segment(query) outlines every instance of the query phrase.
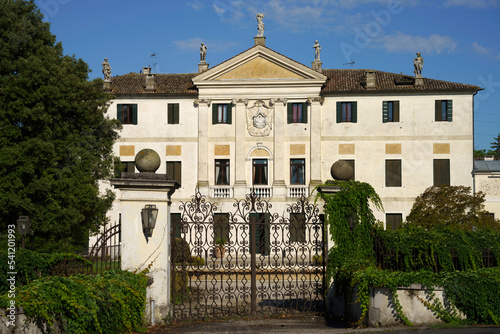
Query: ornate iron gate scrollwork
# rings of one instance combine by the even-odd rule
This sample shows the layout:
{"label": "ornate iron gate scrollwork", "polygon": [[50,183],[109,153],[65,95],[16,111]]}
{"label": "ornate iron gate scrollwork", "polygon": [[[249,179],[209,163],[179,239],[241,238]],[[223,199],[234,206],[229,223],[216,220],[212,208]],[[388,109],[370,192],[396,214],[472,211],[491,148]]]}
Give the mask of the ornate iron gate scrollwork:
{"label": "ornate iron gate scrollwork", "polygon": [[[198,192],[189,201],[180,205],[181,215],[179,220],[173,222],[174,232],[180,223],[181,238],[172,239],[172,301],[174,305],[174,316],[176,320],[261,314],[265,315],[290,313],[304,311],[322,312],[324,308],[324,269],[323,224],[320,220],[318,206],[309,203],[306,198],[300,198],[297,202],[287,206],[286,214],[271,213],[272,205],[268,201],[262,200],[252,192],[242,200],[236,200],[233,204],[233,212],[217,213],[217,207]],[[224,249],[224,255],[220,256],[222,245]]]}

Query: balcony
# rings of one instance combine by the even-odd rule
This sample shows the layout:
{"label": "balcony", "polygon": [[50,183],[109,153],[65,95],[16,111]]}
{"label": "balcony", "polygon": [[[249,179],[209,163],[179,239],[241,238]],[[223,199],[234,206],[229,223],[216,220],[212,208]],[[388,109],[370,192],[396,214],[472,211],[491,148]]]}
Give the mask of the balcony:
{"label": "balcony", "polygon": [[211,197],[214,198],[233,198],[233,187],[231,186],[215,186],[210,188],[211,192]]}
{"label": "balcony", "polygon": [[308,196],[309,198],[309,186],[303,185],[296,185],[294,186],[287,186],[287,197],[290,198],[299,198],[303,196],[307,198]]}
{"label": "balcony", "polygon": [[253,191],[256,193],[254,194],[258,196],[261,198],[272,198],[273,194],[272,187],[270,186],[254,186],[249,188],[248,189],[248,193],[250,193]]}

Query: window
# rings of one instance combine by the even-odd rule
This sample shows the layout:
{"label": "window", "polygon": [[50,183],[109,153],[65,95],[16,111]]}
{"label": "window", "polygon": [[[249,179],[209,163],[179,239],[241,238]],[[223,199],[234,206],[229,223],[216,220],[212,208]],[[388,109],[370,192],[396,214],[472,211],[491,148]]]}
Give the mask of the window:
{"label": "window", "polygon": [[452,100],[436,100],[435,103],[435,121],[446,121],[451,122],[452,120]]}
{"label": "window", "polygon": [[229,185],[230,183],[229,170],[229,159],[216,159],[215,162],[215,184],[218,185]]}
{"label": "window", "polygon": [[356,123],[357,121],[357,102],[337,102],[337,123],[348,122]]}
{"label": "window", "polygon": [[214,214],[213,223],[213,227],[214,241],[218,239],[223,239],[227,242],[228,242],[230,238],[229,232],[230,228],[229,223],[229,215],[226,213],[216,213]]}
{"label": "window", "polygon": [[123,124],[134,124],[134,125],[138,124],[137,119],[138,121],[137,112],[137,104],[118,104],[117,107],[117,119]]}
{"label": "window", "polygon": [[167,174],[172,180],[176,181],[180,184],[182,184],[181,179],[182,181],[181,168],[181,162],[177,161],[167,161],[166,164],[167,170]]}
{"label": "window", "polygon": [[400,228],[402,223],[402,214],[400,213],[387,213],[386,216],[386,230],[395,230]]}
{"label": "window", "polygon": [[115,173],[115,177],[121,177],[121,173],[135,173],[135,162],[123,162],[123,161],[119,164],[121,164],[121,166],[120,170],[116,170]]}
{"label": "window", "polygon": [[297,184],[304,185],[305,183],[305,159],[291,159],[290,162],[290,184],[292,184],[299,185]]}
{"label": "window", "polygon": [[289,239],[290,242],[297,242],[302,243],[306,242],[305,219],[305,214],[303,213],[290,213],[290,225],[289,230],[290,234]]}
{"label": "window", "polygon": [[169,103],[168,106],[168,124],[179,124],[179,104],[177,103]]}
{"label": "window", "polygon": [[398,122],[400,121],[399,112],[399,101],[383,101],[383,123],[390,122]]}
{"label": "window", "polygon": [[354,181],[355,179],[355,162],[354,160],[350,160],[340,159],[340,160],[345,162],[349,164],[352,168],[353,169],[353,173],[352,178],[348,179]]}
{"label": "window", "polygon": [[253,159],[253,184],[256,185],[267,185],[268,183],[268,163],[267,159]]}
{"label": "window", "polygon": [[230,104],[213,104],[212,107],[212,124],[231,124],[232,122],[232,105]]}
{"label": "window", "polygon": [[434,159],[433,162],[434,185],[436,186],[441,185],[449,185],[450,183],[450,160],[448,159]]}
{"label": "window", "polygon": [[402,183],[402,175],[401,160],[386,160],[386,187],[401,187]]}
{"label": "window", "polygon": [[293,123],[307,123],[307,104],[305,103],[288,103],[287,106],[287,122],[288,124]]}

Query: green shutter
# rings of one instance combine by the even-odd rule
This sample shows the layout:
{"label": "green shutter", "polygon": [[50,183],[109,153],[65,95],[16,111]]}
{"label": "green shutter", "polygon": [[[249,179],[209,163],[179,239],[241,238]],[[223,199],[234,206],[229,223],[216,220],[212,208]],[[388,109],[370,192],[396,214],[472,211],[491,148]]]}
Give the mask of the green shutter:
{"label": "green shutter", "polygon": [[179,104],[175,104],[174,107],[174,124],[178,124],[180,123],[179,108]]}
{"label": "green shutter", "polygon": [[450,122],[452,121],[452,100],[448,100],[447,103],[447,121]]}
{"label": "green shutter", "polygon": [[291,124],[293,121],[293,105],[292,103],[288,103],[287,106],[287,124]]}
{"label": "green shutter", "polygon": [[355,101],[356,102],[352,102],[352,123],[357,123],[357,102]]}
{"label": "green shutter", "polygon": [[212,124],[217,124],[218,122],[218,116],[217,114],[218,104],[212,104]]}
{"label": "green shutter", "polygon": [[123,106],[122,104],[118,104],[117,107],[117,118],[120,122],[121,124],[123,120]]}
{"label": "green shutter", "polygon": [[398,101],[394,101],[393,104],[393,122],[400,122],[400,106],[399,108],[400,102]]}
{"label": "green shutter", "polygon": [[232,124],[232,103],[228,103],[230,104],[227,104],[227,124]]}
{"label": "green shutter", "polygon": [[337,123],[341,123],[342,121],[342,104],[341,102],[337,102]]}
{"label": "green shutter", "polygon": [[173,104],[168,104],[168,117],[167,115],[168,120],[168,124],[173,124]]}
{"label": "green shutter", "polygon": [[308,121],[308,112],[307,103],[302,103],[302,123],[307,123]]}
{"label": "green shutter", "polygon": [[383,101],[383,123],[387,123],[388,121],[388,101]]}
{"label": "green shutter", "polygon": [[133,104],[131,105],[132,109],[132,124],[137,125],[138,123],[138,111],[137,104]]}
{"label": "green shutter", "polygon": [[441,121],[442,119],[441,114],[442,116],[441,109],[441,100],[436,100],[435,103],[435,121]]}

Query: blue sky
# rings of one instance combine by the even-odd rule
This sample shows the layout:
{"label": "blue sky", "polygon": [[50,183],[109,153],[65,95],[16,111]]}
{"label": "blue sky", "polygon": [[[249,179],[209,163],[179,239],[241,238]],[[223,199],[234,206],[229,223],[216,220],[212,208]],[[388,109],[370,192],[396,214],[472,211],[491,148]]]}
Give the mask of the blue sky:
{"label": "blue sky", "polygon": [[475,98],[475,149],[489,149],[492,141],[500,132],[500,0],[279,0],[248,0],[244,1],[220,0],[155,1],[151,0],[35,0],[51,27],[51,31],[63,45],[65,53],[84,59],[92,71],[90,78],[102,77],[101,65],[105,57],[109,58],[113,76],[140,71],[142,66],[150,65],[156,73],[197,73],[200,42],[208,46],[207,61],[212,67],[253,46],[253,38],[257,33],[256,12],[264,13],[266,46],[309,67],[314,57],[314,40],[320,40],[323,68],[346,68],[371,69],[413,75],[413,60],[416,52],[421,52],[424,59],[423,77],[477,85],[484,88]]}

